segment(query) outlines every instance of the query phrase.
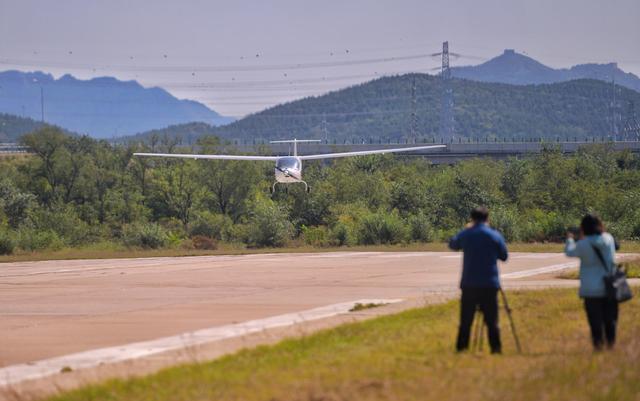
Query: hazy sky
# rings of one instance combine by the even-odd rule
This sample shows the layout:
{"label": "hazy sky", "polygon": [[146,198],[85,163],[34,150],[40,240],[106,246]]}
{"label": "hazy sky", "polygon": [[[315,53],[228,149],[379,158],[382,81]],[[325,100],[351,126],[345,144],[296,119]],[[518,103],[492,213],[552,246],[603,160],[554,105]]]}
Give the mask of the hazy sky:
{"label": "hazy sky", "polygon": [[451,51],[467,56],[451,61],[455,65],[476,64],[501,53],[504,48],[513,48],[553,67],[568,67],[577,63],[617,61],[624,70],[640,75],[640,0],[381,0],[375,1],[353,0],[204,1],[132,0],[0,0],[0,69],[42,70],[59,76],[67,72],[82,78],[110,75],[123,79],[136,79],[146,86],[163,86],[178,97],[199,100],[224,115],[240,116],[283,101],[319,93],[386,74],[414,71],[429,72],[441,62],[437,57],[422,57],[383,62],[378,60],[393,57],[417,56],[438,52],[444,40],[449,40]]}

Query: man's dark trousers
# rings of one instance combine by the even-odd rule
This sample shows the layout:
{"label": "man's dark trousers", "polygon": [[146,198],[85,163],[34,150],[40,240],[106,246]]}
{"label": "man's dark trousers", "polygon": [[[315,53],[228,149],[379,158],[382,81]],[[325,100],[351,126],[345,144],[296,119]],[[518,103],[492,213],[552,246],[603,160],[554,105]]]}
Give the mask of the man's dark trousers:
{"label": "man's dark trousers", "polygon": [[492,353],[501,353],[501,347],[500,332],[498,324],[498,301],[497,297],[498,289],[494,288],[462,288],[461,304],[460,311],[460,323],[457,341],[457,350],[462,351],[468,349],[471,328],[476,311],[479,307],[483,315],[488,331],[489,342]]}

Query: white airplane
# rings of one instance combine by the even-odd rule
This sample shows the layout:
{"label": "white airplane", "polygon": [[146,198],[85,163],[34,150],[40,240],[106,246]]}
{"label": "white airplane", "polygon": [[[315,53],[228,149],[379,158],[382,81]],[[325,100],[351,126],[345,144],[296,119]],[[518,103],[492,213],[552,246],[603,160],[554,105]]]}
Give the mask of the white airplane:
{"label": "white airplane", "polygon": [[348,152],[323,154],[307,155],[298,156],[297,151],[297,143],[322,142],[319,140],[294,140],[271,141],[270,143],[293,143],[293,156],[258,156],[206,154],[174,154],[152,153],[134,153],[135,156],[162,157],[197,159],[232,160],[263,161],[275,161],[275,181],[270,191],[274,192],[277,183],[287,184],[294,183],[303,183],[305,186],[305,191],[309,193],[309,187],[307,183],[302,180],[302,160],[311,160],[347,157],[367,155],[406,152],[446,147],[446,145],[435,145],[401,148]]}

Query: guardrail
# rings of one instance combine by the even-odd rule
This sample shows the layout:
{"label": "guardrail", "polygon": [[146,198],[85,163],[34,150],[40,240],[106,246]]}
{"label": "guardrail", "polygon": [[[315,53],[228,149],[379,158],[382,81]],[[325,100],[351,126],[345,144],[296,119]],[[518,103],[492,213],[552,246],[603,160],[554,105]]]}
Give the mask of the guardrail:
{"label": "guardrail", "polygon": [[[540,153],[546,149],[556,149],[565,154],[576,153],[579,149],[589,146],[606,146],[612,150],[617,151],[627,150],[633,153],[640,153],[640,141],[626,142],[588,142],[490,142],[468,143],[449,143],[446,148],[433,149],[414,152],[405,155],[425,157],[436,164],[451,164],[462,160],[483,157],[489,157],[499,159],[525,157]],[[310,144],[298,147],[299,155],[309,154],[356,151],[397,147],[405,147],[418,146],[423,144],[350,144],[346,145],[340,144]],[[290,155],[292,150],[285,144],[261,144],[259,145],[234,145],[230,146],[241,152],[268,152],[274,155]]]}
{"label": "guardrail", "polygon": [[28,147],[20,145],[16,143],[0,143],[0,154],[24,153],[28,153]]}

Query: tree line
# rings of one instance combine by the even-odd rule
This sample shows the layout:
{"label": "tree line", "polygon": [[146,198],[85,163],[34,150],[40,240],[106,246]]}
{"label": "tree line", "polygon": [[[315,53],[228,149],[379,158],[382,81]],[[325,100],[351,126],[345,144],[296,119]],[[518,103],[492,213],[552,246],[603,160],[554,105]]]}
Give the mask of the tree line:
{"label": "tree line", "polygon": [[[314,160],[305,164],[304,177],[312,188],[308,195],[301,186],[290,186],[288,192],[280,191],[270,196],[269,188],[273,181],[273,165],[269,162],[190,160],[134,157],[133,152],[148,150],[144,145],[116,145],[83,136],[70,136],[54,127],[45,127],[22,138],[22,142],[31,149],[33,155],[0,158],[0,253],[79,247],[94,243],[107,242],[142,248],[179,247],[211,248],[222,242],[235,243],[250,247],[274,247],[305,243],[315,246],[338,246],[439,241],[446,240],[467,221],[469,210],[477,205],[487,205],[491,210],[491,222],[511,241],[556,241],[588,211],[599,213],[608,224],[608,229],[620,239],[640,238],[640,157],[629,152],[614,152],[605,145],[590,146],[569,157],[552,148],[530,158],[506,160],[476,159],[449,166],[435,166],[420,157],[379,155],[323,162]],[[213,135],[198,138],[198,150],[203,153],[219,152],[223,144]],[[156,145],[156,151],[189,152],[172,142]]]}

